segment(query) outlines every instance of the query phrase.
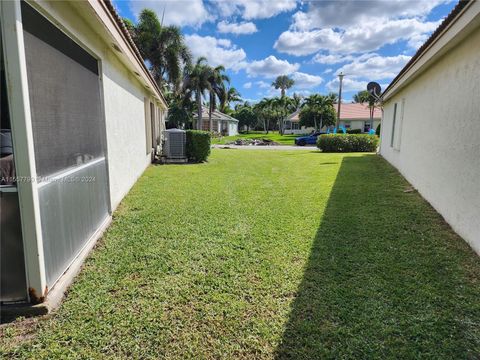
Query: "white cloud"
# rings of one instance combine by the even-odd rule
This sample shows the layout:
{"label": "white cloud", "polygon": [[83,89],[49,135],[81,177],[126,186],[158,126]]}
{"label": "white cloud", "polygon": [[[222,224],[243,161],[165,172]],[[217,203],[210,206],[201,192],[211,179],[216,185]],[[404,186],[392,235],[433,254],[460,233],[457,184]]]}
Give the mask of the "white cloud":
{"label": "white cloud", "polygon": [[238,48],[227,39],[219,39],[209,36],[201,36],[197,34],[185,35],[185,41],[191,51],[193,56],[197,58],[202,56],[207,58],[209,64],[213,66],[222,65],[229,69],[237,70],[245,65],[243,64],[246,57],[246,53],[242,48]]}
{"label": "white cloud", "polygon": [[423,22],[417,19],[399,19],[380,22],[376,21],[371,23],[366,23],[344,29],[332,28],[326,28],[310,30],[288,30],[282,33],[275,43],[274,48],[278,51],[298,56],[307,55],[323,50],[339,54],[357,53],[374,51],[387,44],[392,44],[402,40],[407,40],[415,36],[431,32],[438,26],[439,22]]}
{"label": "white cloud", "polygon": [[[357,91],[366,90],[366,87],[369,81],[361,80],[345,77],[342,84],[342,88],[344,92]],[[339,82],[338,77],[326,83],[326,88],[330,91],[337,93],[339,89]],[[388,86],[387,82],[382,84],[380,84],[382,89],[384,89]]]}
{"label": "white cloud", "polygon": [[353,57],[349,55],[329,54],[322,54],[318,53],[312,58],[312,62],[322,64],[335,64],[350,61],[354,58]]}
{"label": "white cloud", "polygon": [[267,88],[271,88],[272,87],[271,83],[267,83],[267,82],[260,80],[262,81],[258,81],[255,83],[257,86],[257,87],[265,89]]}
{"label": "white cloud", "polygon": [[219,9],[221,15],[226,17],[234,15],[238,15],[247,20],[269,18],[273,17],[283,12],[295,10],[297,6],[297,0],[228,0],[224,1],[219,1],[215,2],[215,6]]}
{"label": "white cloud", "polygon": [[[361,81],[345,77],[343,81],[342,87],[345,92],[351,91],[355,91],[366,90],[366,87],[368,82],[366,81]],[[326,87],[329,91],[338,92],[339,88],[339,82],[338,78],[336,78],[326,83]]]}
{"label": "white cloud", "polygon": [[250,22],[234,23],[230,23],[226,21],[222,21],[217,24],[217,28],[220,33],[244,34],[250,34],[254,33],[258,31],[256,26],[254,23]]}
{"label": "white cloud", "polygon": [[375,22],[385,22],[386,20],[416,18],[420,19],[427,15],[437,6],[442,3],[450,2],[451,0],[386,0],[370,0],[366,1],[343,1],[339,5],[337,1],[312,1],[308,2],[308,11],[299,11],[293,15],[293,28],[303,31],[322,28],[347,28],[364,24],[368,24],[367,31],[375,31]]}
{"label": "white cloud", "polygon": [[383,56],[375,54],[369,54],[369,56],[359,57],[352,62],[341,67],[337,72],[342,72],[350,77],[367,79],[372,80],[377,80],[390,79],[396,76],[399,72],[412,57],[404,55],[390,56]]}
{"label": "white cloud", "polygon": [[333,71],[333,69],[332,68],[328,68],[322,73],[327,74],[334,72]]}
{"label": "white cloud", "polygon": [[246,82],[248,83],[244,83],[243,87],[246,89],[250,89],[252,86],[252,82]]}
{"label": "white cloud", "polygon": [[323,82],[323,78],[319,76],[309,74],[300,72],[295,72],[291,75],[292,79],[295,81],[294,87],[296,88],[303,89],[307,89],[315,87],[319,85]]}
{"label": "white cloud", "polygon": [[161,21],[163,13],[164,15],[164,24],[168,25],[187,26],[197,27],[208,21],[214,20],[213,18],[206,8],[202,0],[136,0],[130,2],[130,8],[134,14],[138,17],[140,11],[146,8],[154,10]]}
{"label": "white cloud", "polygon": [[439,25],[440,21],[427,21],[426,16],[438,5],[442,3],[451,2],[451,0],[390,0],[346,1],[325,1],[307,1],[307,8],[296,12],[293,16],[293,22],[290,28],[281,34],[275,43],[275,47],[278,51],[298,56],[309,55],[322,50],[329,53],[318,56],[317,62],[328,64],[338,60],[332,55],[358,53],[375,51],[385,45],[405,40],[411,48],[417,48],[435,28]]}
{"label": "white cloud", "polygon": [[409,40],[408,41],[408,46],[413,49],[417,49],[419,48],[425,43],[429,36],[426,34],[417,34],[412,36],[411,36]]}
{"label": "white cloud", "polygon": [[256,60],[249,63],[244,66],[248,76],[260,76],[268,78],[272,78],[284,74],[290,74],[298,70],[300,66],[298,63],[290,63],[286,60],[281,60],[272,55],[262,60]]}
{"label": "white cloud", "polygon": [[312,91],[308,90],[296,90],[291,93],[293,93],[299,95],[303,97],[307,97],[311,95],[312,95]]}

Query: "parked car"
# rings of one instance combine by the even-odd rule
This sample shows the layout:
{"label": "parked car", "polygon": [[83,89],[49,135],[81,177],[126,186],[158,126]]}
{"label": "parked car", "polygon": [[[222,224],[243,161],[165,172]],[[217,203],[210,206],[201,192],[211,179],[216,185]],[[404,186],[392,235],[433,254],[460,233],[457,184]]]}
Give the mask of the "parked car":
{"label": "parked car", "polygon": [[315,145],[317,141],[318,136],[325,133],[318,132],[316,132],[309,135],[303,136],[296,138],[295,139],[295,144],[299,146],[304,146],[308,144],[312,144]]}

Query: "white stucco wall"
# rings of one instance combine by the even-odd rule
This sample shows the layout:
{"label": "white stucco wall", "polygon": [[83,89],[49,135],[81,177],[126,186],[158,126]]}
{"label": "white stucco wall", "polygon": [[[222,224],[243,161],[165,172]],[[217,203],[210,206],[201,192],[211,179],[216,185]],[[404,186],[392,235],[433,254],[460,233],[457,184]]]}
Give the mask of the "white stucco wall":
{"label": "white stucco wall", "polygon": [[238,134],[238,122],[229,122],[229,136],[234,136]]}
{"label": "white stucco wall", "polygon": [[107,53],[103,65],[103,78],[106,128],[111,205],[112,209],[116,208],[122,199],[137,180],[151,161],[151,155],[146,153],[145,104],[144,100],[146,95],[136,80],[113,56]]}
{"label": "white stucco wall", "polygon": [[[445,219],[457,233],[461,236],[480,254],[480,55],[480,29],[478,28],[466,38],[385,103],[383,123],[381,129],[381,155],[398,169],[402,174],[419,192]],[[390,146],[392,131],[394,103],[397,103],[397,120],[396,133],[401,136],[395,140],[394,148]]]}

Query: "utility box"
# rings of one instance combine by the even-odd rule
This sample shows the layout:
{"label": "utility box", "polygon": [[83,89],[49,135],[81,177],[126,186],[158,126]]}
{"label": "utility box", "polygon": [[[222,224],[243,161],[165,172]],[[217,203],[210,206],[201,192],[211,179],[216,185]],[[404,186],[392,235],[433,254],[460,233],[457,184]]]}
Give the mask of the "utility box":
{"label": "utility box", "polygon": [[187,162],[186,151],[186,134],[185,130],[177,129],[169,129],[164,131],[164,137],[163,154],[162,159],[164,162],[173,163],[177,162],[180,163]]}

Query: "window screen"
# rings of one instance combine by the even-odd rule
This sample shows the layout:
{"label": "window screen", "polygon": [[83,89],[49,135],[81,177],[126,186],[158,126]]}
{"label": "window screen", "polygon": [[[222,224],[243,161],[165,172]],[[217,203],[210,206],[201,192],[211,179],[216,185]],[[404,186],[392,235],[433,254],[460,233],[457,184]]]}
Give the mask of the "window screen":
{"label": "window screen", "polygon": [[59,172],[65,169],[87,163],[104,155],[104,127],[102,113],[97,60],[70,39],[26,3],[22,1],[22,13],[24,28],[24,37],[33,132],[37,175],[44,176]]}

